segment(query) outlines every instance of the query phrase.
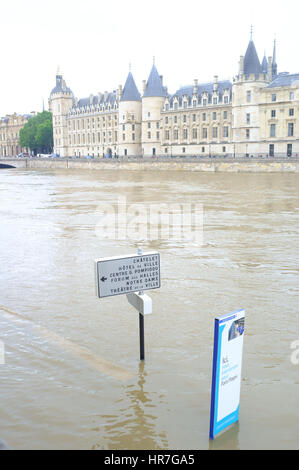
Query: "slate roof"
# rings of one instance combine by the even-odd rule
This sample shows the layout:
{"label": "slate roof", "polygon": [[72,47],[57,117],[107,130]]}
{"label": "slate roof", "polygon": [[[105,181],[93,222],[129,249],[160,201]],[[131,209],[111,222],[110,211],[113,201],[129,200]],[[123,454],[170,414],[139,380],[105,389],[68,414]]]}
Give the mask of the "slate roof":
{"label": "slate roof", "polygon": [[267,73],[268,71],[268,62],[265,54],[262,62],[261,69],[262,73]]}
{"label": "slate roof", "polygon": [[101,97],[99,101],[99,95],[92,96],[92,100],[90,97],[86,98],[81,98],[83,99],[78,100],[78,104],[75,107],[96,106],[98,105],[109,104],[114,107],[115,102],[117,99],[116,91],[107,94],[107,98],[105,101],[105,95],[101,93]]}
{"label": "slate roof", "polygon": [[280,73],[267,87],[268,88],[281,87],[289,87],[293,85],[295,85],[299,86],[299,74]]}
{"label": "slate roof", "polygon": [[51,92],[51,95],[55,93],[72,93],[71,89],[67,87],[63,78],[61,75],[57,75],[56,78],[56,85]]}
{"label": "slate roof", "polygon": [[261,66],[256,50],[254,43],[252,39],[251,38],[244,58],[244,73],[245,75],[256,74],[260,74],[261,72]]}
{"label": "slate roof", "polygon": [[131,72],[129,72],[123,91],[120,101],[139,101],[141,100],[141,96],[138,90]]}
{"label": "slate roof", "polygon": [[[172,104],[175,97],[179,98],[179,105],[181,105],[183,96],[188,96],[188,104],[191,105],[191,101],[194,94],[194,85],[182,87],[174,94],[169,96],[170,104]],[[201,102],[203,93],[206,93],[208,96],[208,102],[211,103],[212,99],[214,86],[214,82],[204,83],[198,84],[198,89],[197,98],[199,103]],[[219,98],[219,102],[222,102],[223,98],[223,94],[225,89],[229,89],[230,93],[230,99],[231,97],[232,83],[228,80],[218,81],[218,87],[217,91]]]}
{"label": "slate roof", "polygon": [[153,64],[150,75],[147,82],[146,89],[143,96],[146,97],[165,97],[167,93],[166,91],[166,87],[163,87],[162,81],[160,76],[159,75],[156,67],[155,64]]}

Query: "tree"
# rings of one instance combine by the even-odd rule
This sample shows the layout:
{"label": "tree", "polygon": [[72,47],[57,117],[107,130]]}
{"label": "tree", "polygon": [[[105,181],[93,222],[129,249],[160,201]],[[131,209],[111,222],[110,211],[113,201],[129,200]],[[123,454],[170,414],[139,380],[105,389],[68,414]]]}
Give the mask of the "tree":
{"label": "tree", "polygon": [[53,148],[53,136],[52,115],[49,111],[45,111],[29,119],[28,121],[20,131],[19,140],[19,144],[21,147],[28,148],[36,154],[39,153],[51,153]]}

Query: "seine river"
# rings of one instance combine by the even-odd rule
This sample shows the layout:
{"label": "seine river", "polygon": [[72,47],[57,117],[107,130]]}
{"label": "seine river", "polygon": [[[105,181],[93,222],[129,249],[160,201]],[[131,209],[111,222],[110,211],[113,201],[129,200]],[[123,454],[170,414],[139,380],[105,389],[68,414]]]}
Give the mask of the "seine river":
{"label": "seine river", "polygon": [[[299,343],[295,344],[299,339],[299,213],[299,176],[295,174],[254,174],[166,172],[92,171],[36,171],[13,169],[0,171],[0,273],[0,339],[2,346],[1,384],[0,436],[14,449],[299,449]],[[246,310],[243,368],[239,422],[213,443],[209,443],[209,426],[214,324],[214,318],[241,308]],[[161,289],[148,292],[153,300],[153,315],[145,318],[146,361],[139,363],[139,333],[138,314],[123,295],[102,300],[95,297],[94,259],[136,253],[140,244],[144,251],[158,251],[161,255]],[[141,240],[114,236],[108,207],[117,207],[119,195],[133,211],[138,207],[171,207],[182,204],[203,206],[203,240],[192,241],[173,237]]]}

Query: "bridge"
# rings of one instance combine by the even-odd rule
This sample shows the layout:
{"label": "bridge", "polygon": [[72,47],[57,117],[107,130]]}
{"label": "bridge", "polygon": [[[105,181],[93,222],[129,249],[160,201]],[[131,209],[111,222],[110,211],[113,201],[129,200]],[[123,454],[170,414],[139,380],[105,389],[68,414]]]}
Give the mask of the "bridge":
{"label": "bridge", "polygon": [[5,158],[3,159],[4,158],[0,159],[0,169],[17,168],[25,168],[27,167],[27,163],[25,159],[22,160],[22,159]]}

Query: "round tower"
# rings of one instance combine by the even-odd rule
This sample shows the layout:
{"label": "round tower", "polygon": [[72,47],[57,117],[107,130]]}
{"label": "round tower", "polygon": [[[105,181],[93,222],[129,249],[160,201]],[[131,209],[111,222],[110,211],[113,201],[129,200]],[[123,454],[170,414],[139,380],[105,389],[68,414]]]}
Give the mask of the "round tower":
{"label": "round tower", "polygon": [[119,125],[118,152],[120,156],[141,156],[141,127],[142,111],[141,96],[138,90],[131,72],[129,72],[125,85],[120,97],[119,104]]}
{"label": "round tower", "polygon": [[246,52],[245,57],[241,56],[240,63],[239,73],[234,79],[232,87],[232,133],[234,145],[234,152],[235,156],[243,156],[256,155],[260,154],[260,114],[259,110],[260,100],[260,89],[268,85],[270,80],[269,75],[266,71],[266,61],[264,60],[261,66],[252,37],[251,38]]}
{"label": "round tower", "polygon": [[162,78],[158,73],[158,72],[154,63],[149,78],[145,87],[142,99],[142,152],[143,156],[153,157],[161,154],[161,133],[160,129],[161,117],[161,113],[165,101],[166,91],[163,85]]}
{"label": "round tower", "polygon": [[62,75],[59,71],[57,71],[56,78],[56,85],[51,92],[49,100],[49,108],[52,113],[53,123],[54,152],[63,157],[69,156],[69,149],[67,121],[67,115],[73,104],[74,97],[72,91],[67,87]]}

